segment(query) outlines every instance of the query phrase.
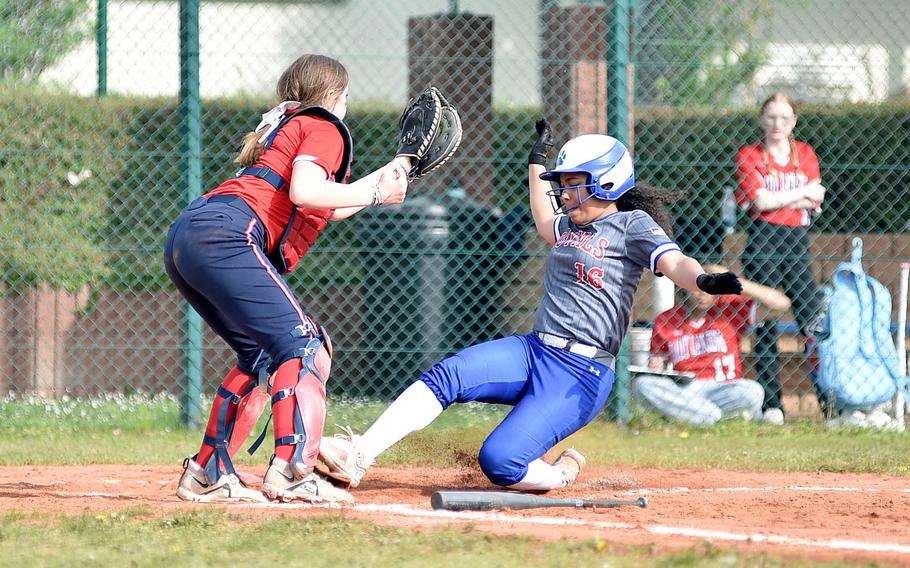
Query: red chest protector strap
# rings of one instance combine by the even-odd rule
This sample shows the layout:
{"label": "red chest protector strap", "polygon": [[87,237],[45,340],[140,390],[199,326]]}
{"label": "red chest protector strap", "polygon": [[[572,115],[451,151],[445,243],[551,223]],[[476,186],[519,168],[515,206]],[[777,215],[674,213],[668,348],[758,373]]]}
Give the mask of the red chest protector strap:
{"label": "red chest protector strap", "polygon": [[[333,211],[328,209],[311,209],[294,207],[287,225],[276,247],[267,257],[280,273],[284,274],[293,270],[325,227]],[[265,141],[263,153],[269,150],[277,134],[284,125],[294,118],[300,116],[315,116],[335,125],[342,137],[344,147],[340,165],[334,173],[335,181],[340,182],[346,181],[353,154],[353,141],[347,126],[331,112],[319,106],[311,106],[294,110],[286,115]],[[237,172],[237,177],[251,175],[263,179],[272,185],[278,191],[285,191],[289,189],[289,182],[267,167],[253,167],[244,167]]]}

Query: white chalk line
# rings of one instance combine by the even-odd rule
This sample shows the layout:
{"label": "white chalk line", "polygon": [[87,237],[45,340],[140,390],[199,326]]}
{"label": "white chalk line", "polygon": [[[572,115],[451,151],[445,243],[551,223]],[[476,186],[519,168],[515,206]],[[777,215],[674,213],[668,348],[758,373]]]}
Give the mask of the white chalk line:
{"label": "white chalk line", "polygon": [[[892,489],[862,488],[831,486],[803,486],[792,485],[788,486],[736,487],[718,488],[690,488],[682,486],[669,488],[651,489],[636,489],[613,492],[617,496],[642,496],[666,494],[711,493],[742,492],[783,492],[787,491],[804,492],[847,492],[880,493],[894,492],[903,493],[910,493],[910,488],[904,489]],[[115,494],[97,493],[90,492],[86,493],[57,493],[61,495],[74,496],[115,496]],[[106,484],[119,484],[122,480],[112,479],[103,479],[99,482]],[[155,483],[162,485],[166,485],[173,482],[169,480],[159,480]],[[44,487],[52,487],[59,486],[59,483],[41,485]],[[133,481],[138,484],[146,484],[150,481]]]}
{"label": "white chalk line", "polygon": [[[66,498],[75,497],[99,497],[117,499],[129,499],[133,500],[141,498],[138,495],[129,493],[109,493],[92,491],[90,492],[75,492],[53,491],[45,491],[43,494],[48,496]],[[9,496],[11,498],[15,498],[17,497]]]}
{"label": "white chalk line", "polygon": [[853,492],[876,493],[891,492],[910,493],[910,489],[887,489],[826,486],[801,486],[792,485],[786,486],[740,487],[716,488],[696,488],[678,487],[659,489],[638,489],[615,492],[619,496],[644,496],[658,494],[714,493],[737,492],[783,492],[787,491],[808,492]]}
{"label": "white chalk line", "polygon": [[[364,504],[347,506],[342,508],[360,512],[384,513],[416,518],[475,522],[479,521],[548,526],[571,526],[618,530],[636,530],[663,536],[678,536],[725,541],[759,543],[840,550],[910,554],[910,544],[890,543],[879,543],[842,539],[814,539],[762,533],[741,533],[694,528],[659,525],[640,525],[618,522],[592,521],[578,518],[511,515],[506,513],[432,510],[417,509],[406,504]],[[242,505],[246,507],[259,509],[266,508],[287,509],[338,508],[337,504],[312,504],[292,503],[288,504],[270,503]]]}
{"label": "white chalk line", "polygon": [[[236,506],[261,509],[326,509],[341,510],[346,509],[361,512],[381,512],[400,516],[459,521],[484,521],[551,526],[586,526],[594,528],[624,530],[640,530],[654,534],[702,538],[725,541],[752,542],[820,548],[875,552],[889,552],[910,555],[910,545],[897,543],[878,543],[840,539],[821,540],[760,533],[741,533],[684,527],[675,527],[659,525],[637,525],[563,517],[519,516],[496,512],[444,511],[421,510],[405,504],[381,504],[343,505],[335,503],[316,504],[304,503],[243,503]],[[697,493],[796,491],[815,492],[858,492],[879,493],[887,491],[910,493],[910,489],[883,490],[879,489],[829,486],[766,486],[758,487],[705,488],[697,489],[682,487],[622,491],[618,495],[641,495]],[[94,492],[53,492],[62,496],[103,497],[113,498],[120,497],[135,499],[137,495]],[[103,480],[109,484],[115,480]]]}

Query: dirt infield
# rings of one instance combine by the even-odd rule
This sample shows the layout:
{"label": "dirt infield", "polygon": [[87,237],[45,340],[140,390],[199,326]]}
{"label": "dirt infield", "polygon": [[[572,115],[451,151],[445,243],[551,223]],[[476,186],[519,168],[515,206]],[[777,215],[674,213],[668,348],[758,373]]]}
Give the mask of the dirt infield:
{"label": "dirt infield", "polygon": [[[575,486],[549,494],[555,497],[620,498],[648,497],[648,509],[628,508],[597,511],[566,509],[457,513],[431,510],[429,498],[435,489],[493,489],[479,473],[470,469],[374,468],[356,491],[357,504],[341,509],[342,514],[400,527],[428,527],[470,523],[474,528],[499,534],[523,534],[546,538],[596,538],[618,544],[653,545],[657,551],[696,545],[709,540],[714,546],[821,560],[874,561],[910,565],[910,478],[860,474],[811,473],[789,474],[718,471],[588,468]],[[108,466],[0,467],[0,514],[11,510],[77,514],[141,505],[160,514],[206,506],[178,501],[174,494],[179,467]],[[289,504],[252,504],[227,506],[263,517],[282,513],[303,518],[325,513],[327,508]],[[264,474],[264,467],[247,472],[258,475]]]}

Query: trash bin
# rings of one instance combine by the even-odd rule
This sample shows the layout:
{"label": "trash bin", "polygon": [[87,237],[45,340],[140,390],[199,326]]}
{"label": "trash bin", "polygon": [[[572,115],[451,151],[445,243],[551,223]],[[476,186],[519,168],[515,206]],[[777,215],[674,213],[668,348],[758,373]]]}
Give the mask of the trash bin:
{"label": "trash bin", "polygon": [[362,250],[364,271],[363,294],[364,349],[371,389],[367,392],[385,398],[393,397],[423,369],[432,363],[430,354],[441,342],[443,326],[445,255],[449,235],[447,211],[442,206],[426,196],[415,196],[396,206],[370,208],[362,213],[358,239]]}
{"label": "trash bin", "polygon": [[442,195],[440,201],[448,213],[449,235],[447,250],[447,276],[445,290],[445,301],[446,331],[441,356],[452,354],[476,343],[490,339],[496,335],[497,309],[495,298],[502,279],[504,252],[499,242],[500,216],[490,208],[466,198],[463,192],[457,189]]}
{"label": "trash bin", "polygon": [[496,284],[496,255],[491,245],[496,234],[496,213],[462,197],[458,191],[443,195],[415,195],[399,206],[370,208],[362,213],[358,236],[363,256],[364,271],[363,294],[364,348],[371,385],[370,394],[385,398],[393,397],[435,362],[471,344],[490,338],[495,331],[492,310],[492,292]]}

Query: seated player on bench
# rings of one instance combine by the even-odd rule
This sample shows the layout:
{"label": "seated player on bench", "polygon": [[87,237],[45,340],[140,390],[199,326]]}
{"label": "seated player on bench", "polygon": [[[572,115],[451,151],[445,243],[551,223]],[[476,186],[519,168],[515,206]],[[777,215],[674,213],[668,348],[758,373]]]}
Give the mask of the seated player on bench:
{"label": "seated player on bench", "polygon": [[[749,420],[764,420],[771,423],[782,423],[782,416],[762,416],[763,387],[755,380],[743,378],[740,350],[740,339],[754,321],[760,307],[764,318],[777,317],[790,308],[790,302],[784,292],[740,278],[743,289],[742,295],[715,296],[699,291],[690,291],[680,288],[676,291],[679,304],[657,316],[653,326],[649,362],[650,374],[643,372],[635,377],[633,390],[639,403],[668,417],[701,426],[709,426],[724,418],[743,417]],[[721,267],[705,266],[708,271],[726,271]]]}

